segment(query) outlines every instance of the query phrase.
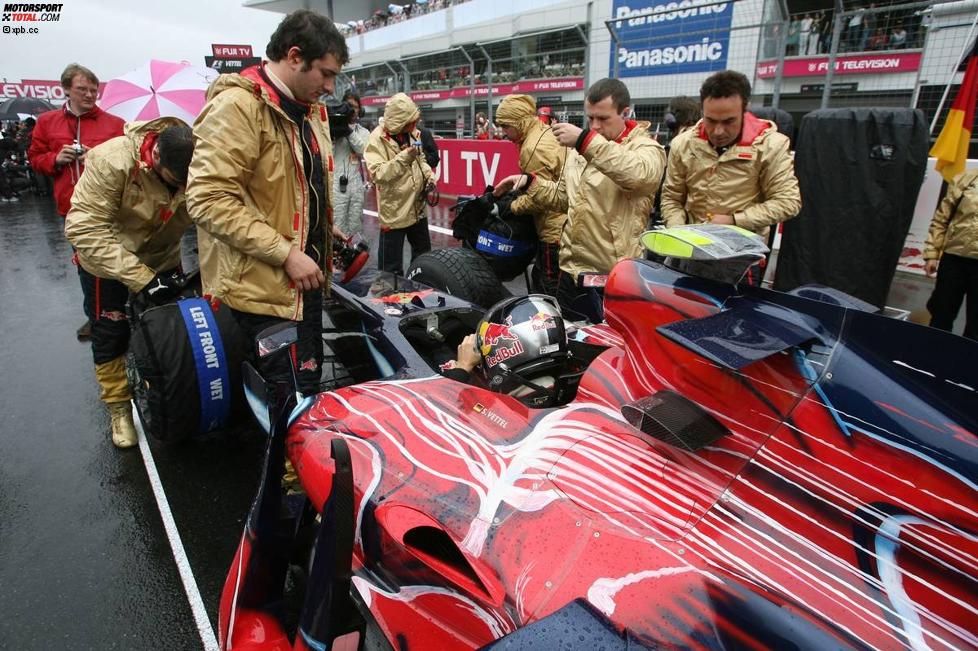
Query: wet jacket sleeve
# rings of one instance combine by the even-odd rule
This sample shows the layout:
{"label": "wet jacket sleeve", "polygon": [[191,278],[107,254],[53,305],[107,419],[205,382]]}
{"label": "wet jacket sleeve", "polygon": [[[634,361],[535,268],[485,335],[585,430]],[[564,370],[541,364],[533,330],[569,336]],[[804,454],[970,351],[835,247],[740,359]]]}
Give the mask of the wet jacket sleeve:
{"label": "wet jacket sleeve", "polygon": [[394,157],[388,158],[389,150],[383,141],[383,136],[375,132],[371,134],[366,148],[364,152],[364,159],[371,176],[375,183],[386,183],[398,178],[409,172],[411,166],[418,160],[428,169],[428,176],[432,172],[423,159],[414,152],[413,147],[400,150]]}
{"label": "wet jacket sleeve", "polygon": [[[524,167],[523,172],[531,174],[535,177],[534,184],[543,181],[555,182],[560,180],[568,150],[557,143],[556,139],[541,139]],[[525,193],[516,198],[511,205],[511,211],[515,214],[540,213],[548,211],[549,206],[538,205],[531,194]]]}
{"label": "wet jacket sleeve", "polygon": [[924,246],[922,257],[926,260],[933,259],[940,259],[944,251],[949,223],[953,217],[965,191],[977,175],[965,173],[956,177],[948,187],[947,191],[932,219]]}
{"label": "wet jacket sleeve", "polygon": [[565,176],[569,167],[565,166],[560,178],[555,181],[549,181],[542,178],[534,178],[525,195],[531,203],[538,209],[564,213],[568,211],[569,202],[566,187]]}
{"label": "wet jacket sleeve", "polygon": [[628,192],[652,195],[657,191],[661,182],[665,166],[665,153],[661,145],[650,138],[639,138],[627,140],[624,144],[618,144],[607,140],[599,134],[595,133],[583,148],[582,154],[589,164],[615,183],[620,188]]}
{"label": "wet jacket sleeve", "polygon": [[38,120],[32,135],[32,139],[28,152],[28,158],[31,166],[35,172],[49,176],[54,176],[57,172],[56,159],[58,151],[53,152],[47,120]]}
{"label": "wet jacket sleeve", "polygon": [[801,207],[801,197],[797,178],[794,172],[793,161],[789,151],[789,140],[783,136],[766,142],[761,152],[762,160],[759,180],[765,200],[733,215],[736,225],[755,232],[761,231],[766,227],[785,221],[797,215]]}
{"label": "wet jacket sleeve", "polygon": [[232,248],[272,266],[282,266],[292,247],[291,242],[270,225],[271,220],[246,203],[246,190],[260,155],[261,128],[257,102],[235,102],[235,92],[224,92],[207,105],[194,126],[195,151],[188,176],[187,205],[191,217],[197,225]]}
{"label": "wet jacket sleeve", "polygon": [[65,228],[66,237],[76,249],[83,267],[93,275],[118,280],[134,292],[141,290],[152,280],[156,272],[141,262],[137,256],[125,249],[115,233],[113,221],[122,203],[129,168],[110,158],[97,156],[90,151],[85,169],[74,190],[70,209],[66,217]]}
{"label": "wet jacket sleeve", "polygon": [[687,215],[685,209],[685,204],[687,196],[687,190],[686,183],[687,171],[679,148],[675,146],[670,149],[665,181],[661,193],[661,213],[665,226],[670,227],[681,226],[687,223]]}

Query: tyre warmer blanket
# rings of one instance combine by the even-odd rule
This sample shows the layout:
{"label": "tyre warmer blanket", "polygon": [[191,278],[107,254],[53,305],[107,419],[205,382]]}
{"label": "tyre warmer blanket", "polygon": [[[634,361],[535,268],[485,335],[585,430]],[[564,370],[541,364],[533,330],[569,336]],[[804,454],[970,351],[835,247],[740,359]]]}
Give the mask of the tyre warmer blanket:
{"label": "tyre warmer blanket", "polygon": [[228,308],[222,305],[215,311],[206,300],[199,298],[185,298],[176,302],[148,309],[134,320],[130,352],[138,373],[138,384],[134,383],[133,389],[146,431],[157,440],[174,441],[228,425],[242,403],[240,384],[240,369],[245,350],[240,333]]}

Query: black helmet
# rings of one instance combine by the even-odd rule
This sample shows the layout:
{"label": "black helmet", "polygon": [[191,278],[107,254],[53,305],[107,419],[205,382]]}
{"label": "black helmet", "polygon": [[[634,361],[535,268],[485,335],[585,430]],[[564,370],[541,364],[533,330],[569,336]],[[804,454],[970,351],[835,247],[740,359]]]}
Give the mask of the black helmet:
{"label": "black helmet", "polygon": [[535,294],[526,296],[508,298],[496,304],[486,312],[477,329],[477,346],[483,358],[483,367],[491,390],[511,394],[533,407],[549,406],[555,402],[554,379],[565,367],[569,357],[567,339],[563,319],[556,301],[550,296]]}

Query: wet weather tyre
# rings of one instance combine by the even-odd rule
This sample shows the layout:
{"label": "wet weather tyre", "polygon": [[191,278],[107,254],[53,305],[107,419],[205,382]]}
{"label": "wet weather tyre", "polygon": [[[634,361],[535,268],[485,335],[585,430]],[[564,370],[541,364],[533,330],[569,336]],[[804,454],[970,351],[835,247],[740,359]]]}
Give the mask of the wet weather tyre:
{"label": "wet weather tyre", "polygon": [[450,248],[448,249],[436,249],[418,256],[412,261],[408,274],[410,279],[426,284],[438,290],[487,308],[502,299],[511,295],[495,274],[489,264],[478,252],[464,248]]}

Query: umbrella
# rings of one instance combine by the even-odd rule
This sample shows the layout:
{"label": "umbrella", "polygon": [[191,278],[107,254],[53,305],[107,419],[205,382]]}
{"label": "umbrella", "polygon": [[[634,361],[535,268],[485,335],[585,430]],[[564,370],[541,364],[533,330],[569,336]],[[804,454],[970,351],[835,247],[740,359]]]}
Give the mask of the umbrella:
{"label": "umbrella", "polygon": [[55,106],[45,100],[33,98],[16,98],[8,100],[0,105],[0,120],[19,120],[21,114],[37,115],[55,109]]}
{"label": "umbrella", "polygon": [[152,60],[145,65],[108,82],[102,95],[100,105],[102,109],[127,121],[148,120],[163,116],[172,116],[191,124],[204,106],[206,89],[219,73],[214,69],[187,64]]}

